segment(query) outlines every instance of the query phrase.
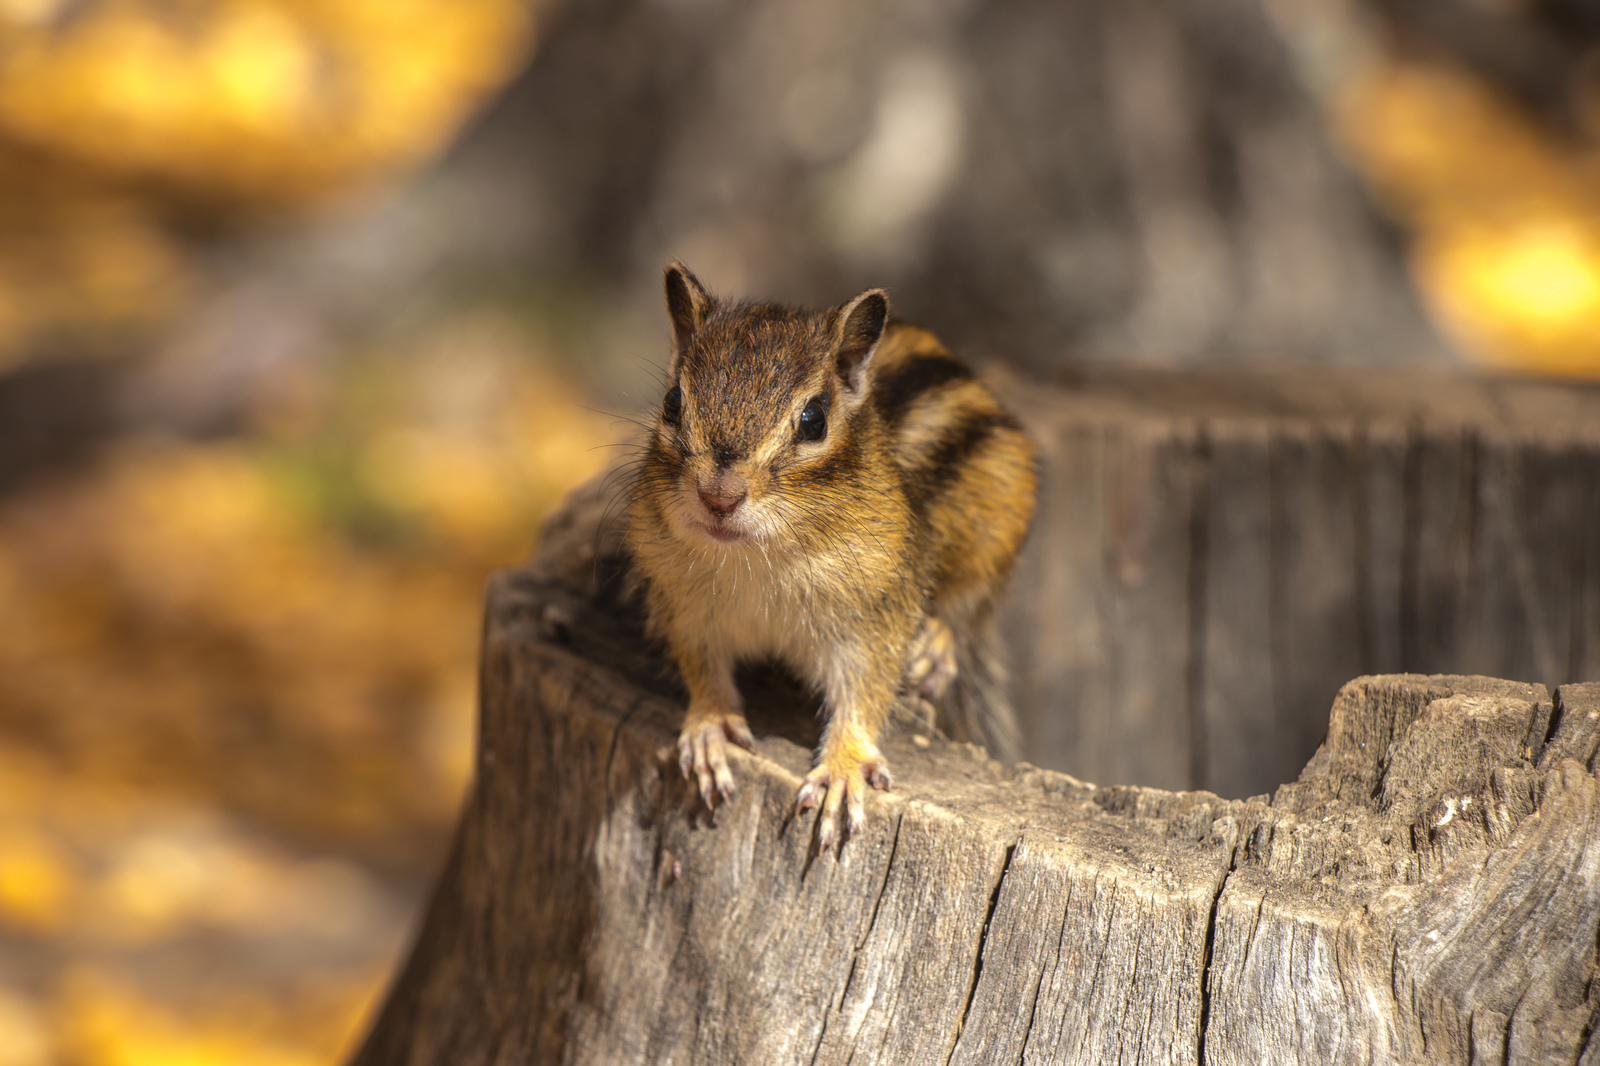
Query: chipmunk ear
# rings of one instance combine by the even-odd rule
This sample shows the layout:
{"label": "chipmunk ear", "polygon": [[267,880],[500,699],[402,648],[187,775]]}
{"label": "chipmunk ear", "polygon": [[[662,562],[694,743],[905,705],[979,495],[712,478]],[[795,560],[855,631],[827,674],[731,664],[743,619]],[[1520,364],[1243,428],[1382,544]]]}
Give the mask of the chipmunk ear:
{"label": "chipmunk ear", "polygon": [[861,294],[841,309],[839,319],[841,323],[836,360],[838,372],[848,392],[858,395],[861,391],[866,367],[882,336],[887,321],[888,303],[886,292],[873,288]]}
{"label": "chipmunk ear", "polygon": [[684,352],[690,338],[703,322],[713,299],[697,278],[680,262],[675,260],[666,267],[664,279],[667,306],[674,333],[672,353],[669,369],[669,376],[676,379]]}

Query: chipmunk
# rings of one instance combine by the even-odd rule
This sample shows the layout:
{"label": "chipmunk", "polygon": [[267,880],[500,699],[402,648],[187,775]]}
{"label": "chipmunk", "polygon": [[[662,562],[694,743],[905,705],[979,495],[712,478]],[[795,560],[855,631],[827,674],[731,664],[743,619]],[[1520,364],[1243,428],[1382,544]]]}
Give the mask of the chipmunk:
{"label": "chipmunk", "polygon": [[891,788],[889,768],[875,742],[900,693],[909,686],[936,705],[947,732],[1013,753],[1015,727],[993,656],[993,606],[1031,521],[1037,485],[1036,446],[990,392],[927,331],[888,318],[888,296],[875,288],[836,308],[816,312],[716,299],[680,262],[665,270],[666,301],[673,333],[666,394],[631,488],[627,543],[644,584],[649,624],[675,657],[690,697],[678,747],[682,772],[696,780],[707,807],[736,793],[725,744],[754,745],[734,678],[735,663],[767,656],[783,660],[823,693],[827,722],[815,764],[797,793],[798,811],[822,804],[817,832],[821,848],[834,844],[842,804],[850,834],[863,826],[866,787]]}

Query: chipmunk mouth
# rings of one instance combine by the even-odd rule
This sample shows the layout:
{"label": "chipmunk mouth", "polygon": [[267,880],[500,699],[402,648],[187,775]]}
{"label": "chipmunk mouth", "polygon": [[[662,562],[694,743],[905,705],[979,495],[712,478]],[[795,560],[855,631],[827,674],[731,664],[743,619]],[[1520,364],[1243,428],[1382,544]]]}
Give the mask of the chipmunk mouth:
{"label": "chipmunk mouth", "polygon": [[705,528],[709,535],[720,542],[729,543],[741,539],[744,534],[738,529],[718,521],[713,521],[706,524]]}

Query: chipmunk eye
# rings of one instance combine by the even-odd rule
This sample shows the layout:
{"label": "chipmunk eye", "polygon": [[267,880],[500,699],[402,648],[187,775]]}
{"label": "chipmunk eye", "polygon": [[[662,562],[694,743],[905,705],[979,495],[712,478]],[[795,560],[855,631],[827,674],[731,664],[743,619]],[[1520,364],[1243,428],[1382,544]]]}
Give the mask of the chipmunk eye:
{"label": "chipmunk eye", "polygon": [[675,386],[667,392],[663,402],[662,416],[664,421],[675,426],[680,422],[682,413],[682,393],[680,387]]}
{"label": "chipmunk eye", "polygon": [[827,429],[827,407],[826,400],[820,396],[808,402],[801,412],[799,420],[798,439],[806,441],[817,441],[825,436]]}

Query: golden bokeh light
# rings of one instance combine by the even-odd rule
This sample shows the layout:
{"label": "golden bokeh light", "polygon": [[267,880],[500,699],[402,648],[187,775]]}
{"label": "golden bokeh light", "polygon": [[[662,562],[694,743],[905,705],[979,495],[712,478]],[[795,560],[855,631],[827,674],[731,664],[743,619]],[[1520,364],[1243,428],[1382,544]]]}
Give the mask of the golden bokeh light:
{"label": "golden bokeh light", "polygon": [[1531,219],[1511,228],[1474,231],[1468,227],[1423,239],[1417,253],[1417,267],[1439,316],[1469,351],[1498,366],[1577,376],[1600,375],[1600,225],[1570,216]]}
{"label": "golden bokeh light", "polygon": [[1361,81],[1347,96],[1340,111],[1340,129],[1356,160],[1381,197],[1413,234],[1413,265],[1420,288],[1439,325],[1469,354],[1495,368],[1586,377],[1600,376],[1600,180],[1600,151],[1557,142],[1474,78],[1435,67],[1388,68]]}
{"label": "golden bokeh light", "polygon": [[206,289],[180,227],[201,220],[209,231],[231,232],[350,200],[393,179],[437,151],[524,62],[532,41],[535,0],[92,0],[68,5],[50,0],[6,0],[0,4],[0,214],[0,370],[63,350],[80,354],[119,353],[175,321]]}
{"label": "golden bokeh light", "polygon": [[76,898],[76,883],[69,860],[60,844],[33,826],[25,823],[0,826],[0,922],[14,927],[49,932],[61,929],[73,914],[80,900]]}
{"label": "golden bokeh light", "polygon": [[0,136],[79,162],[105,174],[173,183],[203,196],[280,204],[324,197],[401,167],[434,150],[525,55],[531,28],[531,5],[515,0],[232,0],[187,5],[105,0],[60,27],[42,23],[29,4],[13,12],[0,73]]}
{"label": "golden bokeh light", "polygon": [[150,997],[124,976],[91,968],[81,968],[66,976],[60,994],[61,1012],[68,1020],[55,1040],[66,1060],[119,1066],[329,1066],[328,1047],[340,1048],[354,1035],[364,1004],[343,1012],[316,1003],[297,1003],[287,1012],[283,1004],[252,995],[224,994],[179,1011]]}

